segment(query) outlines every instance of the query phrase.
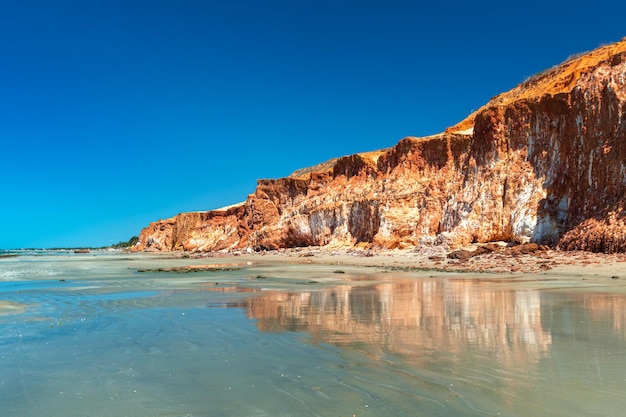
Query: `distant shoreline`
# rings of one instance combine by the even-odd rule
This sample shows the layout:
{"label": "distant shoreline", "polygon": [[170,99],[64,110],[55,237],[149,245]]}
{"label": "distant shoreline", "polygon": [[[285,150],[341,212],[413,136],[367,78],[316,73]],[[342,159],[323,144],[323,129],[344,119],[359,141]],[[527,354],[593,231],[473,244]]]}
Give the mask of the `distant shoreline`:
{"label": "distant shoreline", "polygon": [[[622,287],[626,292],[626,254],[606,254],[581,251],[562,251],[545,249],[531,253],[522,253],[504,249],[488,253],[477,252],[483,245],[471,245],[462,249],[474,255],[463,260],[448,256],[452,253],[443,246],[428,246],[411,250],[382,250],[334,249],[326,247],[306,247],[257,252],[238,251],[198,252],[175,251],[169,252],[135,252],[119,249],[96,249],[90,252],[91,256],[114,254],[143,258],[171,259],[177,267],[183,264],[187,266],[253,263],[262,264],[321,265],[335,265],[340,267],[375,268],[388,272],[407,272],[426,277],[443,274],[448,275],[458,275],[470,278],[478,276],[485,278],[528,277],[550,277],[560,280],[578,280],[597,283],[604,287],[607,283],[612,287]],[[30,250],[2,251],[7,252],[64,252],[71,256],[86,256],[82,254],[76,254],[70,249],[38,249]],[[15,253],[0,253],[0,258],[6,258],[20,256]]]}
{"label": "distant shoreline", "polygon": [[[448,258],[444,250],[437,247],[429,247],[416,251],[390,250],[381,251],[335,250],[317,247],[307,247],[261,252],[228,252],[200,253],[178,252],[140,252],[139,254],[159,255],[163,257],[181,258],[188,259],[190,265],[197,264],[201,261],[205,263],[209,260],[213,263],[227,262],[282,263],[308,265],[334,265],[348,267],[364,267],[379,268],[385,271],[410,272],[428,276],[441,273],[467,276],[478,275],[486,277],[552,276],[562,279],[578,278],[582,280],[608,283],[612,286],[622,286],[626,292],[626,254],[602,254],[580,251],[571,252],[548,250],[527,254],[504,251],[477,255],[467,259],[458,259]],[[467,247],[470,252],[477,247]]]}

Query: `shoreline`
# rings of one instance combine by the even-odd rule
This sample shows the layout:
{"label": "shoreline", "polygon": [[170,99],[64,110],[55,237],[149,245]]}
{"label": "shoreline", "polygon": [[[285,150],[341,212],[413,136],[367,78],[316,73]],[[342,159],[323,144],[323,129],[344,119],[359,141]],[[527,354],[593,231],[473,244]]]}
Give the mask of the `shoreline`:
{"label": "shoreline", "polygon": [[377,251],[353,249],[333,249],[322,247],[310,247],[283,249],[263,252],[227,251],[209,253],[171,252],[141,252],[194,260],[204,260],[211,259],[230,262],[278,263],[332,265],[348,267],[374,267],[390,271],[399,271],[421,273],[453,273],[473,275],[480,274],[486,276],[516,277],[532,275],[537,276],[580,277],[584,280],[596,277],[603,281],[626,286],[626,254],[608,254],[579,251],[562,251],[545,248],[526,253],[500,243],[499,249],[486,253],[479,253],[482,245],[471,245],[461,249],[461,252],[469,252],[470,256],[465,258],[457,258],[449,256],[457,251],[450,252],[446,248],[429,246],[412,250],[383,250]]}
{"label": "shoreline", "polygon": [[591,284],[626,290],[626,253],[608,254],[583,251],[568,251],[554,250],[534,244],[511,245],[504,242],[474,244],[452,251],[445,246],[423,246],[413,249],[380,250],[352,248],[304,247],[255,252],[243,250],[228,250],[216,252],[158,251],[94,250],[89,254],[67,253],[73,257],[87,257],[101,254],[137,256],[137,258],[171,260],[170,269],[194,269],[208,264],[223,267],[230,265],[255,264],[260,266],[270,264],[301,265],[316,265],[333,267],[378,269],[382,272],[396,272],[407,273],[419,278],[448,275],[473,279],[512,279],[527,278],[535,280],[550,280],[562,283],[569,287],[584,282],[585,286]]}

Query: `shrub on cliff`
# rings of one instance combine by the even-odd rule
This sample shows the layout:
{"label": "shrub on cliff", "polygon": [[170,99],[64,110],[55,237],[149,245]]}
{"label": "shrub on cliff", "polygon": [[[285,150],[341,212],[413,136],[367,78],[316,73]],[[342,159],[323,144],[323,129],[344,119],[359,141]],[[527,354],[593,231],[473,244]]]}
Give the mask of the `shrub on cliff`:
{"label": "shrub on cliff", "polygon": [[110,247],[117,249],[121,249],[128,248],[137,244],[139,240],[139,236],[133,236],[126,242],[119,242],[116,244],[114,244]]}

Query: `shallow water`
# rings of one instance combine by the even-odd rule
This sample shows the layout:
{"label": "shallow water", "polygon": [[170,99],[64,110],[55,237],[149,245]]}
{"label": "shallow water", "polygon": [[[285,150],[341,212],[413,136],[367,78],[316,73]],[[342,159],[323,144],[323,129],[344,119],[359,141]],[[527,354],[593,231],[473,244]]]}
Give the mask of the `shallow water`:
{"label": "shallow water", "polygon": [[545,278],[516,279],[487,275],[470,279],[461,275],[413,276],[407,273],[313,265],[241,264],[189,273],[159,272],[154,269],[202,261],[116,254],[34,253],[0,259],[0,416],[308,416],[622,416],[626,407],[626,295],[618,292]]}

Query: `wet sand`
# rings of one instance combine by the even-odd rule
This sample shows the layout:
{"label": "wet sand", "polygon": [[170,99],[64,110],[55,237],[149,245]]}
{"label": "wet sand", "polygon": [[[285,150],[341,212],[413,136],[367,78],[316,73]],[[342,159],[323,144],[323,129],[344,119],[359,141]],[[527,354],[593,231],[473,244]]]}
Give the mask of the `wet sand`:
{"label": "wet sand", "polygon": [[[470,257],[466,259],[453,259],[447,256],[452,252],[441,247],[426,247],[412,251],[394,250],[375,251],[354,249],[344,250],[336,250],[319,247],[296,248],[254,253],[238,252],[199,253],[191,254],[172,253],[173,256],[187,256],[191,259],[213,258],[222,262],[261,262],[335,265],[349,267],[373,267],[385,270],[394,270],[428,274],[435,272],[461,273],[470,275],[483,274],[509,277],[535,275],[545,277],[563,278],[569,280],[573,278],[601,283],[617,287],[626,287],[626,254],[603,254],[579,251],[569,252],[545,249],[529,253],[516,252],[502,244],[499,250]],[[472,245],[462,249],[473,253],[480,245]]]}
{"label": "wet sand", "polygon": [[4,350],[0,415],[132,415],[136,416],[209,414],[230,415],[329,415],[346,416],[419,415],[423,416],[618,415],[625,408],[626,320],[626,263],[623,256],[557,252],[543,249],[528,253],[504,247],[465,258],[436,246],[414,251],[333,250],[313,247],[261,253],[139,253],[92,251],[89,255],[69,253],[36,254],[0,262],[0,277],[6,278],[0,309]]}

